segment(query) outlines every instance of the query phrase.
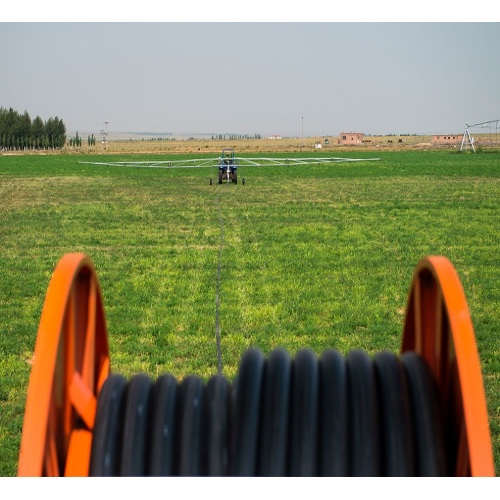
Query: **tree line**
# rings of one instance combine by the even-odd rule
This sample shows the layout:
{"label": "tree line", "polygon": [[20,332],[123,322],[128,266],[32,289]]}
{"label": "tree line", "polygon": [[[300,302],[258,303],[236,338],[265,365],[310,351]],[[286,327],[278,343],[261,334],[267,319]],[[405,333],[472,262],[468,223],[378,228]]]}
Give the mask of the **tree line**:
{"label": "tree line", "polygon": [[0,106],[0,149],[36,149],[59,148],[64,146],[66,139],[66,127],[62,119],[50,117],[47,121],[43,121],[41,117],[37,116],[32,120],[27,111],[21,114],[11,108],[7,109]]}

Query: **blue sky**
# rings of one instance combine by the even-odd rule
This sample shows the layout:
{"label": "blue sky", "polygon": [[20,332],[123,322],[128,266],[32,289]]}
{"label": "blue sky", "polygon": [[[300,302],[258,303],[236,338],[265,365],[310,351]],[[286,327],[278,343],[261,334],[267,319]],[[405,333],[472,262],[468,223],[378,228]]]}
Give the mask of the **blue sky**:
{"label": "blue sky", "polygon": [[300,22],[307,14],[290,22],[269,20],[246,23],[236,16],[224,22],[193,22],[189,17],[177,16],[177,22],[168,22],[159,14],[159,22],[133,22],[119,18],[110,23],[104,14],[99,22],[78,23],[69,15],[34,23],[14,13],[9,22],[0,23],[0,44],[2,48],[0,88],[0,106],[28,112],[32,118],[56,116],[63,119],[69,131],[99,132],[107,120],[109,132],[227,133],[300,136],[303,128],[305,136],[336,135],[342,131],[358,131],[367,134],[462,133],[465,125],[500,118],[500,65],[498,61],[500,23],[422,20],[418,23],[380,20],[375,22],[345,21]]}

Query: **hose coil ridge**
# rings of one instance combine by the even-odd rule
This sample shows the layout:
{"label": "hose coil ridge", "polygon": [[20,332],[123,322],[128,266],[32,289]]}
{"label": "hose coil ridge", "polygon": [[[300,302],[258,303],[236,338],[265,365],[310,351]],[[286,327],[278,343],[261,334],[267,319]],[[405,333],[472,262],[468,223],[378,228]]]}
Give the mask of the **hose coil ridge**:
{"label": "hose coil ridge", "polygon": [[353,350],[345,356],[333,349],[328,349],[319,356],[309,349],[300,349],[293,358],[285,349],[276,348],[266,356],[254,347],[243,352],[238,372],[232,383],[219,373],[205,382],[197,375],[190,375],[179,382],[169,373],[153,381],[143,374],[134,375],[128,382],[120,375],[111,374],[105,382],[98,399],[90,466],[90,476],[303,476],[444,476],[450,473],[447,467],[444,432],[435,383],[425,360],[413,351],[398,356],[385,350],[372,356],[361,350]]}

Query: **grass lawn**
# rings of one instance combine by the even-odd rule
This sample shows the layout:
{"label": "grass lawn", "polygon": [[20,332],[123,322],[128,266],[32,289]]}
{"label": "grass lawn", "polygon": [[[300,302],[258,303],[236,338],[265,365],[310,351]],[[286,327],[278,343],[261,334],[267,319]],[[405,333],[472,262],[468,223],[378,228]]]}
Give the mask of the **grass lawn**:
{"label": "grass lawn", "polygon": [[[78,160],[92,161],[91,155],[0,157],[0,450],[0,476],[15,476],[31,360],[44,297],[55,265],[66,252],[86,252],[96,267],[104,297],[113,371],[129,377],[142,371],[154,378],[167,371],[179,378],[194,373],[206,378],[217,372],[215,317],[218,258],[222,255],[220,281],[220,331],[223,374],[230,379],[236,374],[242,352],[252,345],[266,352],[281,345],[292,353],[307,346],[319,353],[331,346],[345,353],[357,347],[372,353],[385,349],[399,352],[406,302],[413,270],[423,255],[444,255],[450,259],[460,276],[470,308],[483,369],[497,474],[500,470],[500,240],[500,153],[458,154],[446,151],[354,153],[352,157],[379,157],[381,161],[305,167],[255,167],[239,170],[247,185],[209,185],[209,169],[142,169],[78,164]],[[109,156],[108,161],[146,160],[153,157]]]}

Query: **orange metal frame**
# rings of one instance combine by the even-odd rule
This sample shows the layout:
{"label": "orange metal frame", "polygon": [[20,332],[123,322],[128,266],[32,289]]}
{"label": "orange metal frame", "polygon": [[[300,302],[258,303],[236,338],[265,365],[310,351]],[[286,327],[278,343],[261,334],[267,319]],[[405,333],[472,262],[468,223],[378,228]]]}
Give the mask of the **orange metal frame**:
{"label": "orange metal frame", "polygon": [[38,331],[31,374],[27,394],[18,468],[18,476],[88,476],[92,435],[98,393],[110,371],[109,352],[101,291],[93,264],[83,253],[66,254],[55,268],[45,299]]}
{"label": "orange metal frame", "polygon": [[402,351],[416,351],[425,358],[437,382],[441,408],[447,427],[453,441],[452,446],[456,448],[454,456],[448,457],[451,462],[450,476],[494,476],[494,466],[486,400],[481,372],[481,368],[472,323],[463,289],[458,275],[449,260],[440,256],[429,256],[420,261],[415,270],[409,295],[403,332]]}
{"label": "orange metal frame", "polygon": [[[85,254],[66,254],[55,268],[47,293],[39,327],[27,396],[18,470],[18,476],[88,476],[92,435],[99,390],[110,372],[110,361],[105,318],[100,287],[94,267]],[[495,476],[486,402],[478,353],[466,299],[456,271],[446,258],[430,256],[421,260],[415,269],[408,298],[401,351],[416,351],[426,359],[437,382],[440,401],[448,432],[448,447],[451,451],[449,475],[464,476]]]}

